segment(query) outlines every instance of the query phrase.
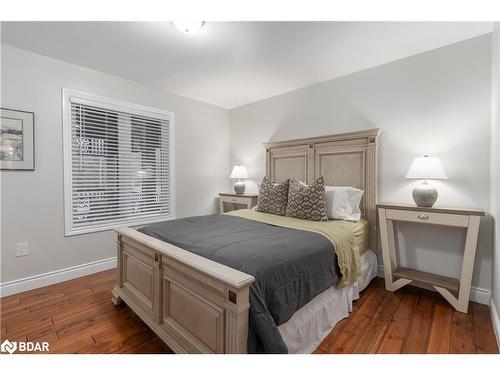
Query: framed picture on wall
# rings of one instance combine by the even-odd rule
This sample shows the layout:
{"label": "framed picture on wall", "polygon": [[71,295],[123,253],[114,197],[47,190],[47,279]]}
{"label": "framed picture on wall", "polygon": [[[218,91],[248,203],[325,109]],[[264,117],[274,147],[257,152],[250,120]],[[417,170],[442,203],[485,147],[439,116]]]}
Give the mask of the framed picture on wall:
{"label": "framed picture on wall", "polygon": [[5,170],[34,170],[34,113],[30,112],[8,109],[4,108],[0,108],[0,169]]}

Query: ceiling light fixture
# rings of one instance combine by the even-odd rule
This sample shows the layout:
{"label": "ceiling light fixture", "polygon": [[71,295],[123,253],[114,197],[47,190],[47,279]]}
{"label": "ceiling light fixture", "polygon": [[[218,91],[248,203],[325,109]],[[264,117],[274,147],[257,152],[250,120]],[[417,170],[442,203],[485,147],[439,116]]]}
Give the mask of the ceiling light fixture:
{"label": "ceiling light fixture", "polygon": [[205,21],[189,21],[183,20],[185,21],[171,21],[174,26],[180,31],[184,33],[188,33],[191,34],[200,32],[203,27],[205,23]]}

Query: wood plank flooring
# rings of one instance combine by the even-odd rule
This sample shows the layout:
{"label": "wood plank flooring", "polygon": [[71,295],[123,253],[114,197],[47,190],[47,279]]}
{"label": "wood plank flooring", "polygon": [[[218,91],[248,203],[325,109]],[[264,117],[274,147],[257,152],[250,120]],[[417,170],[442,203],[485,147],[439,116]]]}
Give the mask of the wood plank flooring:
{"label": "wood plank flooring", "polygon": [[315,352],[320,354],[337,353],[376,353],[395,354],[399,353],[412,354],[436,353],[451,354],[494,354],[498,351],[488,306],[471,302],[468,315],[461,313],[453,309],[440,294],[411,286],[407,286],[393,293],[385,291],[383,279],[377,278],[362,292],[360,298],[353,303],[353,312],[336,326]]}
{"label": "wood plank flooring", "polygon": [[[51,353],[171,353],[171,350],[124,304],[114,308],[111,302],[111,290],[115,283],[116,271],[111,270],[0,299],[1,341],[7,338],[12,341],[49,341]],[[488,306],[472,303],[467,315],[454,310],[439,294],[408,286],[393,293],[385,291],[383,279],[375,279],[354,303],[352,315],[338,323],[314,353],[336,353],[498,353]]]}
{"label": "wood plank flooring", "polygon": [[116,282],[116,270],[111,270],[11,296],[0,299],[1,335],[2,342],[6,338],[12,341],[49,341],[51,353],[171,353],[170,349],[124,304],[114,308],[111,302],[111,291]]}

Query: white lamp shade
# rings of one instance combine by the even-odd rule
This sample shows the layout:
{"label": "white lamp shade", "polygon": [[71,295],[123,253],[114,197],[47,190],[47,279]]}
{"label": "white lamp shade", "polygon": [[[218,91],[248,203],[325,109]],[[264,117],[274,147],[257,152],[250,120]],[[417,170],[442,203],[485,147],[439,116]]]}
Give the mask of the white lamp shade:
{"label": "white lamp shade", "polygon": [[447,179],[447,176],[443,168],[439,158],[435,157],[425,156],[423,157],[418,157],[414,159],[407,173],[406,178],[411,179]]}
{"label": "white lamp shade", "polygon": [[247,168],[244,166],[240,165],[236,165],[235,167],[234,165],[232,172],[230,176],[230,178],[239,179],[244,179],[248,178]]}

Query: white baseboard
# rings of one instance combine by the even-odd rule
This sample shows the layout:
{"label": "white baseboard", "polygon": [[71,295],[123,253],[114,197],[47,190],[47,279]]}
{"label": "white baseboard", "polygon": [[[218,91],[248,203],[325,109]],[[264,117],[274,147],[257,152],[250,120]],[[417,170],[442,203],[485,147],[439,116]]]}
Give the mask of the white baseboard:
{"label": "white baseboard", "polygon": [[497,345],[499,349],[500,347],[500,317],[494,301],[492,297],[490,305],[490,310],[492,321],[493,326],[497,342]]}
{"label": "white baseboard", "polygon": [[116,267],[116,257],[110,258],[76,266],[29,277],[6,282],[0,284],[0,297],[3,297],[54,284],[72,279],[91,274],[111,269]]}
{"label": "white baseboard", "polygon": [[[469,299],[474,302],[482,304],[489,305],[491,300],[492,294],[491,290],[486,289],[472,286]],[[383,265],[378,265],[378,277],[384,278],[384,269]],[[428,285],[419,283],[415,283],[416,286],[426,289],[430,290],[435,291],[435,289]]]}
{"label": "white baseboard", "polygon": [[471,288],[470,297],[469,299],[474,302],[481,303],[479,304],[489,305],[491,299],[492,293],[490,290],[482,288],[472,286]]}

